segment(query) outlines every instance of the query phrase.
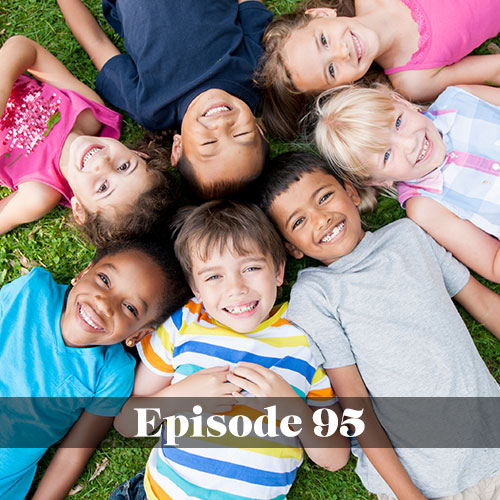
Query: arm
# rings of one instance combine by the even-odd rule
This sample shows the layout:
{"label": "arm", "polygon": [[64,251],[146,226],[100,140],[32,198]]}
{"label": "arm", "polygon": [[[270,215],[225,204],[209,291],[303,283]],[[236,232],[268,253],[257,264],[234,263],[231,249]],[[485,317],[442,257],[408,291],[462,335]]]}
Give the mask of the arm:
{"label": "arm", "polygon": [[415,197],[408,200],[406,206],[408,216],[418,224],[440,244],[448,250],[460,261],[468,267],[482,276],[492,281],[500,283],[500,241],[485,232],[469,221],[464,220],[458,217],[445,207],[434,200],[424,197]]}
{"label": "arm", "polygon": [[[303,401],[286,381],[278,374],[269,369],[253,363],[240,362],[232,373],[228,373],[228,380],[257,397],[276,398],[286,398],[284,406],[282,403],[278,406],[280,419],[291,414],[300,417],[302,423],[309,424],[301,426],[299,437],[309,457],[317,464],[331,471],[339,470],[347,463],[350,451],[350,445],[348,439],[336,432],[328,438],[319,438],[314,433],[312,423],[313,410]],[[316,446],[308,447],[308,443],[318,443],[318,438],[325,447],[321,448]]]}
{"label": "arm", "polygon": [[419,101],[429,101],[434,99],[450,85],[469,84],[484,84],[489,83],[500,86],[500,54],[490,54],[488,55],[476,55],[468,56],[451,65],[442,67],[422,70],[408,70],[389,75],[390,80],[394,87],[410,100]]}
{"label": "arm", "polygon": [[94,17],[81,0],[58,0],[58,4],[67,23],[75,38],[89,56],[91,60],[99,71],[107,61],[116,55],[121,53],[109,39],[99,25]]}
{"label": "arm", "polygon": [[24,223],[31,222],[40,218],[51,210],[58,204],[61,199],[61,194],[56,190],[40,182],[34,181],[29,181],[20,184],[17,190],[0,200],[0,234],[4,234],[19,225]]}
{"label": "arm", "polygon": [[[228,366],[213,367],[201,370],[189,376],[175,384],[171,384],[172,377],[164,377],[150,371],[142,361],[137,367],[132,398],[127,401],[114,422],[115,429],[121,434],[127,437],[135,436],[137,432],[137,413],[133,410],[141,404],[137,397],[166,398],[191,398],[232,396],[235,391],[241,391],[236,385],[227,382]],[[173,408],[166,408],[162,415],[167,415],[172,412]],[[181,410],[176,403],[176,411]],[[151,406],[148,402],[145,407]],[[192,405],[187,409],[191,410]]]}
{"label": "arm", "polygon": [[101,98],[91,89],[72,75],[58,59],[37,43],[23,36],[18,35],[8,39],[0,50],[0,64],[2,68],[0,75],[0,112],[3,113],[8,98],[17,79],[23,72],[28,71],[39,80],[50,84],[58,88],[70,89],[92,100],[102,104]]}
{"label": "arm", "polygon": [[465,287],[453,297],[458,302],[479,322],[500,340],[500,296],[492,290],[484,286],[471,276]]}
{"label": "arm", "polygon": [[[57,450],[36,490],[33,500],[53,500],[64,499],[69,490],[75,483],[85,467],[94,450],[103,438],[111,425],[113,418],[100,416],[89,413],[84,410]],[[73,439],[78,443],[84,441],[88,448],[71,448]]]}
{"label": "arm", "polygon": [[[367,457],[395,494],[399,500],[407,500],[411,499],[420,500],[424,498],[415,486],[400,462],[374,412],[372,405],[367,403],[369,396],[356,365],[349,365],[340,368],[326,369],[335,392],[339,398],[342,407],[344,399],[349,398],[346,407],[358,410],[363,409],[363,420],[371,430],[371,435],[376,435],[377,441],[387,442],[387,446],[378,448],[366,447],[366,432],[356,437]],[[353,408],[353,401],[359,402],[359,407]],[[350,398],[363,398],[363,400],[354,400]]]}

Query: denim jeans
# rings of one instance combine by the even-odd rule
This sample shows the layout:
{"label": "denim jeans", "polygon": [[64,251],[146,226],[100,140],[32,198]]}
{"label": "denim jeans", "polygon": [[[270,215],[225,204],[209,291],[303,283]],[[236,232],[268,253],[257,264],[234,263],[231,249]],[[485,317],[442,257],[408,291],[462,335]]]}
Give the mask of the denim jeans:
{"label": "denim jeans", "polygon": [[145,468],[133,477],[120,484],[118,487],[113,490],[109,497],[109,500],[147,500],[146,493],[144,487],[144,478]]}

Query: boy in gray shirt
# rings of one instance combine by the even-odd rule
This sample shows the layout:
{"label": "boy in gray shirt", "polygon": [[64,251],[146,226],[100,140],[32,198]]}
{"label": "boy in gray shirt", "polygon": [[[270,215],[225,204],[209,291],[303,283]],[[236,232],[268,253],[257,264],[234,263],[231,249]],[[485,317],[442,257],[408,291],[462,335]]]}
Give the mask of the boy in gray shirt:
{"label": "boy in gray shirt", "polygon": [[[277,158],[266,170],[262,181],[261,206],[280,230],[288,250],[296,259],[306,255],[320,261],[324,266],[302,270],[292,291],[288,317],[310,334],[338,397],[354,397],[500,397],[500,387],[491,375],[476,349],[467,329],[453,303],[453,297],[500,339],[500,297],[470,276],[469,271],[409,219],[400,220],[372,233],[363,231],[358,210],[360,196],[353,186],[336,178],[322,159],[307,153],[287,153]],[[452,496],[471,488],[481,498],[494,498],[500,490],[500,450],[492,448],[396,448],[368,448],[353,450],[359,457],[356,471],[369,491],[384,497],[412,498]],[[400,442],[405,439],[404,430],[397,429],[408,415],[404,415],[404,403],[388,412],[373,399],[374,410],[381,424]],[[428,406],[411,415],[412,420],[425,422],[429,415]],[[485,488],[493,490],[490,497],[484,495]],[[369,417],[370,408],[365,408],[365,417]],[[363,448],[364,442],[360,435],[359,441]]]}

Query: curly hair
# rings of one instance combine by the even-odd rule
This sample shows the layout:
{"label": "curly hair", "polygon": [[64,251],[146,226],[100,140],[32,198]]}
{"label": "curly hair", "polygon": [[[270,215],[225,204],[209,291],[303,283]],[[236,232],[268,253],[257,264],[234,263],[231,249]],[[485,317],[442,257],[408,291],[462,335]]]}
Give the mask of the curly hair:
{"label": "curly hair", "polygon": [[179,195],[179,189],[177,180],[170,167],[170,151],[158,143],[152,135],[147,135],[133,148],[146,162],[146,169],[151,179],[151,187],[140,195],[124,210],[116,210],[111,218],[109,213],[97,212],[90,212],[84,206],[85,216],[85,223],[77,225],[78,228],[88,241],[96,247],[103,247],[117,240],[124,240],[141,236],[152,232],[155,227],[162,225],[167,221],[169,210],[177,200]]}
{"label": "curly hair", "polygon": [[[276,17],[268,26],[263,35],[264,54],[260,61],[254,77],[255,83],[262,89],[261,111],[264,128],[270,135],[287,140],[291,140],[308,132],[306,124],[302,119],[314,103],[315,94],[299,91],[293,84],[289,70],[286,66],[283,55],[283,49],[292,32],[305,27],[313,18],[305,12],[309,9],[319,7],[327,7],[336,9],[338,16],[347,17],[353,17],[355,13],[353,0],[310,0],[301,4],[296,11]],[[370,83],[377,78],[382,78],[380,69],[375,63],[362,80]]]}

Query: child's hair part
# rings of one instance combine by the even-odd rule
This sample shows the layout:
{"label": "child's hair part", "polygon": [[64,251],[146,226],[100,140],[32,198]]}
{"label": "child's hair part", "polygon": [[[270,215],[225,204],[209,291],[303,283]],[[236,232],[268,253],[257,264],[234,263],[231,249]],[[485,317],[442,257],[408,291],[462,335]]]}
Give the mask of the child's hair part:
{"label": "child's hair part", "polygon": [[[188,189],[198,200],[205,200],[218,199],[232,197],[240,194],[251,182],[255,181],[256,177],[252,176],[215,182],[206,185],[200,181],[196,174],[195,169],[185,154],[182,154],[178,161],[176,167],[185,182]],[[264,165],[269,151],[269,143],[262,134],[259,134],[260,138],[261,157],[260,160]]]}
{"label": "child's hair part", "polygon": [[281,15],[272,20],[264,32],[262,41],[264,52],[255,74],[255,82],[262,90],[262,98],[261,107],[263,123],[266,131],[272,135],[289,141],[298,135],[300,128],[301,118],[304,114],[304,110],[308,105],[313,103],[313,95],[298,91],[292,81],[289,71],[286,67],[282,53],[285,44],[293,31],[300,29],[306,26],[313,18],[306,13],[308,9],[318,7],[326,7],[335,8],[339,16],[354,17],[354,0],[310,0],[302,3],[298,9],[291,13]]}
{"label": "child's hair part", "polygon": [[176,234],[174,245],[174,250],[188,281],[192,281],[192,258],[195,253],[204,262],[214,250],[221,253],[231,244],[230,250],[240,255],[246,255],[257,250],[261,251],[263,255],[271,255],[276,271],[286,259],[285,252],[281,239],[271,222],[257,205],[239,203],[229,200],[214,200],[197,207],[191,206],[181,208],[174,218],[173,227]]}
{"label": "child's hair part", "polygon": [[[313,153],[301,151],[291,151],[277,156],[266,165],[256,190],[259,197],[258,204],[265,213],[269,215],[273,202],[279,195],[288,190],[291,185],[299,181],[304,174],[318,172],[318,171],[330,175],[336,179],[343,188],[345,184],[344,178],[321,157]],[[372,210],[377,206],[376,191],[373,187],[359,186],[353,183],[361,199],[360,205],[358,207],[360,212]]]}
{"label": "child's hair part", "polygon": [[332,167],[340,175],[350,180],[356,185],[362,185],[370,179],[369,171],[363,159],[367,152],[376,153],[384,153],[389,143],[390,130],[394,125],[395,99],[400,98],[397,93],[385,85],[378,85],[372,88],[349,85],[326,91],[318,98],[313,117],[316,121],[314,139],[319,151],[328,161]]}
{"label": "child's hair part", "polygon": [[[150,240],[120,240],[101,248],[97,248],[95,256],[91,263],[92,267],[96,265],[102,258],[112,256],[120,253],[131,252],[138,252],[143,254],[148,257],[162,270],[164,279],[162,292],[159,298],[158,314],[150,326],[156,326],[162,323],[178,309],[184,305],[191,296],[191,292],[188,286],[181,268],[174,254],[172,245]],[[133,282],[129,286],[134,287]],[[158,279],[162,279],[159,275]]]}
{"label": "child's hair part", "polygon": [[149,137],[146,137],[133,148],[146,162],[146,168],[151,180],[151,187],[125,208],[115,210],[111,218],[109,213],[95,212],[90,212],[83,206],[85,213],[85,222],[77,227],[95,247],[102,247],[116,240],[124,240],[141,237],[151,232],[156,225],[166,218],[168,209],[176,202],[179,194],[178,182],[170,169],[170,153],[168,149],[160,145]]}

